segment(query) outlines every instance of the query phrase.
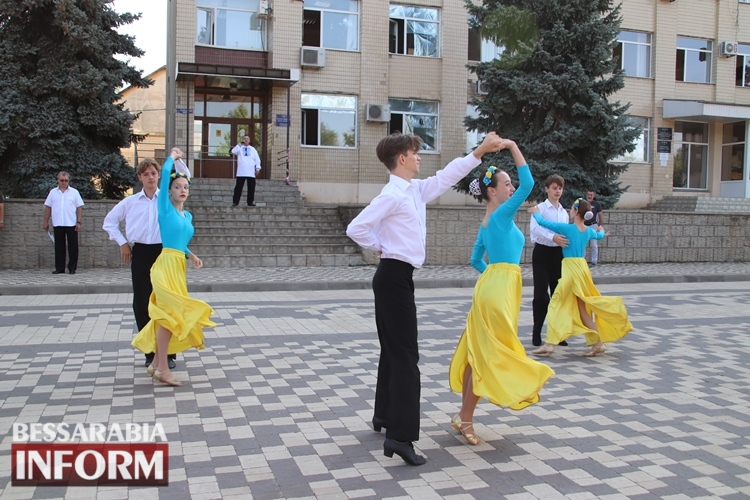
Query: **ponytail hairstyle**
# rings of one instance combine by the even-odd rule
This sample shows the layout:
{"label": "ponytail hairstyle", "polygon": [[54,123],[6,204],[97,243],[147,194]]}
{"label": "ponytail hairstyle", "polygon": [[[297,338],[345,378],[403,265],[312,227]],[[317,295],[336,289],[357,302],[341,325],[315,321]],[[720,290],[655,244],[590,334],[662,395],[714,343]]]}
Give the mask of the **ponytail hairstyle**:
{"label": "ponytail hairstyle", "polygon": [[588,221],[594,218],[594,214],[591,210],[591,206],[589,202],[582,198],[577,198],[573,204],[573,208],[576,209],[578,215],[582,217],[584,221]]}

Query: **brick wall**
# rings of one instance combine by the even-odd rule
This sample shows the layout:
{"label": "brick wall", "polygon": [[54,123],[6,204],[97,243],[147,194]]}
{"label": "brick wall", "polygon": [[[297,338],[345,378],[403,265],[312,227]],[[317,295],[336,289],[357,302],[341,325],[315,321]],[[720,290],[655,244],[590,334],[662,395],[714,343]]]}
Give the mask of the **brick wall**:
{"label": "brick wall", "polygon": [[[750,215],[697,214],[666,212],[617,210],[606,212],[607,229],[613,234],[600,243],[600,263],[661,262],[721,262],[750,261]],[[0,269],[54,269],[54,250],[50,239],[42,229],[43,200],[20,200],[5,203],[5,229],[0,230]],[[435,206],[428,209],[427,265],[463,265],[468,263],[480,221],[484,213],[484,207],[459,207]],[[83,211],[83,225],[80,237],[79,269],[120,267],[119,249],[101,228],[104,216],[115,205],[114,201],[86,201]],[[531,245],[528,239],[528,213],[518,213],[516,221],[519,227],[527,236],[527,244],[521,261],[528,264],[531,259]],[[339,209],[346,224],[361,211],[361,206],[344,206]]]}
{"label": "brick wall", "polygon": [[[699,214],[629,210],[606,211],[606,229],[613,234],[599,242],[599,263],[664,262],[723,262],[750,261],[750,215]],[[427,265],[468,265],[480,222],[484,215],[484,207],[456,207],[437,206],[427,208]],[[517,225],[526,236],[526,244],[521,263],[530,263],[532,246],[528,236],[529,214],[519,212],[516,218]],[[351,221],[362,208],[347,206],[340,209],[345,223]],[[367,261],[371,263],[370,256],[365,255]]]}

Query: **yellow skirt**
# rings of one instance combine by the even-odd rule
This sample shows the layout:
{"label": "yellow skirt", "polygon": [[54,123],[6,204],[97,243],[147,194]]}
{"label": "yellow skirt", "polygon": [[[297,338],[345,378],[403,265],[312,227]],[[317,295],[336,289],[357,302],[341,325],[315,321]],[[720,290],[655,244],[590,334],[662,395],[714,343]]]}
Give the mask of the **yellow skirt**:
{"label": "yellow skirt", "polygon": [[189,297],[186,278],[186,258],[183,252],[172,249],[164,248],[152,267],[150,275],[153,288],[148,307],[150,320],[132,341],[134,347],[145,353],[156,352],[156,332],[160,325],[172,333],[168,349],[169,355],[184,351],[192,347],[204,349],[203,327],[212,327],[216,325],[209,318],[214,312],[207,303]]}
{"label": "yellow skirt", "polygon": [[[555,345],[571,336],[584,334],[588,345],[594,345],[600,340],[605,343],[617,341],[633,329],[628,319],[626,310],[622,297],[602,296],[594,284],[585,258],[565,257],[562,262],[561,278],[550,301],[547,316],[548,324],[546,342]],[[597,327],[598,333],[584,326],[579,313],[577,298],[584,302],[588,315],[592,314]]]}
{"label": "yellow skirt", "polygon": [[518,321],[520,312],[522,281],[520,266],[511,264],[499,263],[489,265],[479,278],[474,290],[471,309],[468,315],[466,327],[459,341],[450,366],[449,376],[450,386],[453,391],[462,392],[464,375],[467,365],[472,367],[473,393],[497,405],[519,410],[539,401],[539,393],[543,386],[555,374],[550,367],[527,357],[523,346],[518,339]]}

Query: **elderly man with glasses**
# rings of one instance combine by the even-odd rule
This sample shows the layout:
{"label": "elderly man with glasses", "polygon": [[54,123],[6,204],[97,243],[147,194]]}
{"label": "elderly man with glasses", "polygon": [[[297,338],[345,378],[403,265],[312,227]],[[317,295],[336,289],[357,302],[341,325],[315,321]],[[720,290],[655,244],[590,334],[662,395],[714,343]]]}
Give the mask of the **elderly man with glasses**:
{"label": "elderly man with glasses", "polygon": [[58,187],[53,188],[49,193],[44,204],[43,227],[44,231],[49,231],[49,221],[51,217],[54,232],[55,254],[55,271],[51,274],[65,274],[66,240],[69,255],[68,268],[70,274],[75,274],[77,269],[78,255],[78,231],[80,231],[82,219],[82,208],[84,203],[78,191],[70,186],[70,175],[66,172],[60,172],[57,177]]}

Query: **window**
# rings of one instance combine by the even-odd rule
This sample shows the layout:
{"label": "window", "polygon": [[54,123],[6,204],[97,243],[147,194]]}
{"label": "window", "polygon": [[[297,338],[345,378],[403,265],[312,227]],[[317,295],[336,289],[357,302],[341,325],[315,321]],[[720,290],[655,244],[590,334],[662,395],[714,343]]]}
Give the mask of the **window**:
{"label": "window", "polygon": [[[466,141],[466,153],[473,151],[484,138],[486,134],[482,133],[475,129],[471,130],[467,130]],[[467,110],[466,112],[468,117],[475,118],[479,117],[479,115],[477,107],[473,105],[467,105]]]}
{"label": "window", "polygon": [[422,151],[431,151],[433,152],[438,150],[438,102],[389,99],[389,103],[391,108],[391,120],[389,126],[389,133],[399,131],[405,134],[411,134],[419,136],[423,140]]}
{"label": "window", "polygon": [[614,58],[618,60],[620,68],[624,70],[627,76],[648,78],[650,77],[651,61],[650,57],[651,53],[651,35],[647,33],[643,33],[626,31],[621,31],[617,38],[618,43],[614,50]]}
{"label": "window", "polygon": [[676,81],[704,83],[711,83],[711,71],[712,43],[710,40],[706,40],[678,37],[677,41],[676,62]]}
{"label": "window", "polygon": [[734,181],[743,180],[744,156],[745,144],[746,124],[745,120],[740,122],[726,123],[723,125],[721,181]]}
{"label": "window", "polygon": [[305,0],[303,15],[303,45],[306,46],[353,51],[358,51],[359,25],[359,0]]}
{"label": "window", "polygon": [[673,188],[706,189],[706,185],[708,161],[708,124],[704,123],[682,122],[675,122],[673,147],[674,157]]}
{"label": "window", "polygon": [[301,144],[308,146],[351,148],[356,148],[356,97],[350,96],[307,94],[302,94],[301,98],[302,116],[302,131]]}
{"label": "window", "polygon": [[632,152],[623,154],[612,161],[621,162],[648,162],[650,157],[649,153],[650,137],[650,122],[649,118],[631,116],[629,119],[633,127],[637,127],[641,129],[641,133],[635,141],[636,148]]}
{"label": "window", "polygon": [[469,29],[468,58],[469,61],[484,62],[488,62],[500,57],[504,50],[504,47],[496,45],[495,43],[490,40],[482,39],[478,29],[471,28]]}
{"label": "window", "polygon": [[389,53],[428,57],[439,57],[439,9],[396,5],[390,5]]}
{"label": "window", "polygon": [[259,0],[196,0],[197,11],[196,24],[196,44],[253,50],[265,50],[265,21],[257,17]]}
{"label": "window", "polygon": [[[750,44],[738,44],[738,54],[736,57],[736,86],[745,86],[750,87]],[[750,0],[748,0],[748,4]]]}

